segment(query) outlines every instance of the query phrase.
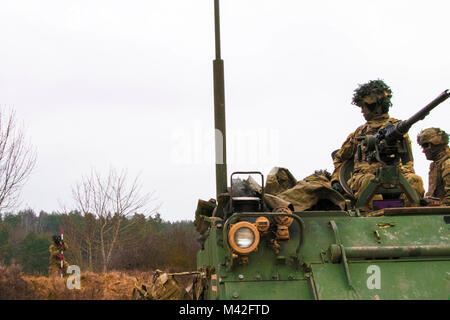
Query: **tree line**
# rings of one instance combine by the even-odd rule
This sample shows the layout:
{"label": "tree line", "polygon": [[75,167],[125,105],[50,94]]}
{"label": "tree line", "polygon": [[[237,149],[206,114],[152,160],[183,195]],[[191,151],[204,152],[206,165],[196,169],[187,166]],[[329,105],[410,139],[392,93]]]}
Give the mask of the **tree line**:
{"label": "tree line", "polygon": [[[13,213],[0,214],[0,265],[20,264],[24,273],[38,275],[47,275],[49,263],[49,247],[52,242],[52,235],[60,235],[62,227],[64,234],[64,240],[69,245],[63,255],[69,264],[79,266],[82,271],[105,272],[109,270],[129,271],[133,270],[144,271],[159,269],[174,271],[190,271],[196,269],[196,253],[200,247],[196,239],[198,235],[192,221],[183,221],[173,222],[165,221],[157,214],[148,217],[143,214],[135,213],[126,217],[110,213],[100,216],[75,210],[65,213],[49,213],[42,211],[37,215],[33,210],[29,209]],[[109,258],[105,259],[107,253]]]}

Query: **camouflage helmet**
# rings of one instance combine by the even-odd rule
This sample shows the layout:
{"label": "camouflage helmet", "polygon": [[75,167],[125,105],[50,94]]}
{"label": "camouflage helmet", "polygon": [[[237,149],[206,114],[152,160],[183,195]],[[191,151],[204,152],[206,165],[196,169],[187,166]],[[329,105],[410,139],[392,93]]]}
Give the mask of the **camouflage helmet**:
{"label": "camouflage helmet", "polygon": [[444,131],[438,128],[428,128],[423,130],[419,133],[417,137],[417,141],[419,145],[423,145],[425,143],[430,143],[434,145],[448,145],[449,141],[449,137],[447,133]]}
{"label": "camouflage helmet", "polygon": [[381,107],[381,112],[386,113],[392,105],[390,100],[392,96],[392,92],[389,86],[386,85],[383,80],[377,79],[379,80],[372,80],[367,83],[358,86],[358,88],[354,90],[354,95],[351,103],[357,106],[362,107],[366,105],[372,105]]}

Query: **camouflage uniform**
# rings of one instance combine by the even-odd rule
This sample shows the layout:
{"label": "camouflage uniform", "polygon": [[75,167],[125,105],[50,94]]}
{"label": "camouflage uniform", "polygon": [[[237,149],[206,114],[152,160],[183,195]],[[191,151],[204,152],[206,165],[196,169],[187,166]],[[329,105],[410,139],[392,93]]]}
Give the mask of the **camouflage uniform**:
{"label": "camouflage uniform", "polygon": [[[360,143],[357,139],[357,137],[368,135],[375,135],[379,129],[386,127],[389,124],[393,124],[401,121],[390,117],[387,111],[390,105],[391,90],[380,80],[376,80],[362,86],[356,90],[353,99],[353,103],[362,108],[364,104],[371,105],[383,100],[388,103],[381,112],[372,114],[371,118],[363,125],[359,126],[355,131],[349,135],[339,150],[335,153],[333,158],[335,169],[332,176],[332,181],[339,181],[339,173],[345,161],[353,158],[354,164],[353,174],[347,182],[355,197],[358,198],[369,183],[375,176],[377,171],[381,166],[381,163],[369,163],[363,159],[360,162],[357,152],[357,147]],[[407,133],[405,136],[408,142],[408,147],[411,161],[404,164],[400,163],[400,171],[408,182],[417,193],[421,199],[424,193],[423,181],[420,176],[416,175],[414,171],[412,157],[411,146],[411,142]],[[367,91],[367,87],[376,82],[381,83],[382,91],[377,90]],[[381,195],[376,195],[373,199],[381,199]],[[366,91],[362,90],[364,86]]]}
{"label": "camouflage uniform", "polygon": [[[388,114],[382,114],[369,121],[365,124],[357,128],[356,131],[349,135],[339,151],[335,154],[334,161],[335,170],[332,176],[332,180],[339,180],[339,171],[345,161],[353,158],[354,162],[354,168],[352,176],[347,183],[352,190],[356,198],[357,198],[363,190],[375,176],[377,169],[381,167],[381,163],[369,163],[365,161],[359,161],[358,156],[356,151],[358,143],[356,137],[367,135],[373,135],[377,133],[379,129],[383,128],[388,124],[399,122],[399,120],[392,118],[390,118]],[[413,160],[405,164],[401,164],[400,170],[408,182],[415,190],[420,197],[423,197],[424,191],[423,182],[420,176],[416,175],[413,166]],[[407,133],[405,136],[408,142],[410,149],[411,147],[411,142]]]}
{"label": "camouflage uniform", "polygon": [[427,143],[431,144],[431,148],[435,148],[435,152],[430,156],[427,155],[427,159],[434,161],[430,164],[429,173],[429,186],[426,196],[439,198],[442,205],[450,206],[450,149],[448,146],[448,135],[440,129],[436,128],[430,128],[422,131],[417,137],[417,141],[424,149],[424,154],[426,151],[423,145]]}
{"label": "camouflage uniform", "polygon": [[[56,276],[60,274],[61,262],[61,246],[58,242],[57,244],[54,237],[54,243],[50,245],[49,250],[50,257],[49,258],[49,267],[48,272],[49,276]],[[63,265],[63,274],[66,275],[67,268],[69,267],[69,263],[64,258]],[[64,242],[62,250],[65,251],[68,247],[66,242]]]}

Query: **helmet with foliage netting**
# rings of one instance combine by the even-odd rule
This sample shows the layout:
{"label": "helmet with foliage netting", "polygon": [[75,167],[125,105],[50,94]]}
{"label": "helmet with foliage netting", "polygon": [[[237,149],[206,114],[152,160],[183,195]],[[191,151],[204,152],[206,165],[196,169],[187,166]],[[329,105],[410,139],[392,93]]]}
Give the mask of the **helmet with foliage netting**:
{"label": "helmet with foliage netting", "polygon": [[383,80],[377,79],[379,80],[372,80],[364,84],[360,84],[358,88],[355,89],[352,101],[352,104],[356,105],[360,107],[367,106],[372,110],[376,110],[378,106],[379,111],[383,113],[387,113],[392,104],[390,100],[392,96],[392,92],[389,86],[386,85]]}

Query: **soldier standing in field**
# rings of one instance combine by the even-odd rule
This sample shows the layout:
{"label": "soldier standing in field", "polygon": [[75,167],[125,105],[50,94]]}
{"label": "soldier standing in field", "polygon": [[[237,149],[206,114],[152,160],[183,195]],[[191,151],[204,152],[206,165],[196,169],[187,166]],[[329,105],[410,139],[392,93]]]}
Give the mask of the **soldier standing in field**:
{"label": "soldier standing in field", "polygon": [[[68,247],[66,242],[62,240],[60,236],[54,234],[52,238],[54,242],[50,245],[49,250],[50,255],[49,260],[49,268],[48,272],[49,276],[56,276],[60,275],[61,271],[61,251],[65,251]],[[63,263],[63,275],[65,275],[69,264],[64,258]]]}
{"label": "soldier standing in field", "polygon": [[418,144],[422,147],[422,151],[425,155],[427,160],[431,160],[429,172],[429,185],[425,200],[429,205],[443,205],[450,206],[450,149],[448,145],[449,141],[449,137],[447,133],[439,128],[427,128],[429,129],[422,130],[417,137]]}
{"label": "soldier standing in field", "polygon": [[[333,158],[335,169],[332,176],[331,182],[334,189],[343,192],[342,188],[339,182],[339,174],[345,162],[353,159],[354,163],[354,168],[351,176],[347,183],[351,189],[355,197],[358,198],[369,183],[375,176],[377,169],[381,167],[381,163],[377,162],[369,163],[366,159],[358,157],[357,149],[360,142],[356,139],[361,136],[376,134],[379,130],[385,127],[389,124],[393,124],[401,121],[390,117],[388,113],[389,109],[392,105],[391,101],[392,93],[391,89],[381,80],[372,80],[356,88],[351,103],[359,107],[367,123],[360,126],[352,133],[347,138],[340,149],[335,153]],[[400,163],[400,171],[412,187],[417,193],[421,199],[424,194],[423,182],[420,176],[416,175],[413,168],[413,159],[411,149],[411,141],[406,133],[405,138],[407,139],[410,158],[407,163]],[[374,200],[381,199],[381,195],[375,195]]]}

